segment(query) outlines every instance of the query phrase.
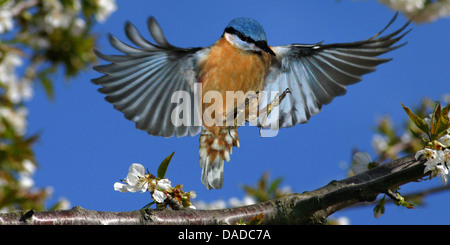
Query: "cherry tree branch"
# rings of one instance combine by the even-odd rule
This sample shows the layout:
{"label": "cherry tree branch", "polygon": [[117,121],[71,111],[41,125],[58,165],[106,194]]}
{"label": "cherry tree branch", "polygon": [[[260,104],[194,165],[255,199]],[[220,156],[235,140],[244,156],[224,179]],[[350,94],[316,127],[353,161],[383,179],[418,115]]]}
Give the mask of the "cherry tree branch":
{"label": "cherry tree branch", "polygon": [[374,201],[379,193],[385,193],[397,187],[424,177],[424,161],[418,161],[412,156],[408,156],[384,164],[362,173],[339,181],[334,180],[322,188],[303,193],[293,194],[272,200],[248,206],[217,210],[195,210],[191,209],[173,210],[168,209],[162,210],[145,209],[128,212],[106,212],[90,210],[79,207],[75,207],[70,210],[35,212],[31,211],[25,212],[17,212],[6,214],[0,214],[0,224],[32,225],[53,224],[66,225],[81,224],[134,224],[155,225],[164,224],[183,225],[201,224],[205,225],[222,224],[235,224],[239,222],[245,222],[263,213],[262,224],[324,224],[328,216],[342,209],[358,203]]}

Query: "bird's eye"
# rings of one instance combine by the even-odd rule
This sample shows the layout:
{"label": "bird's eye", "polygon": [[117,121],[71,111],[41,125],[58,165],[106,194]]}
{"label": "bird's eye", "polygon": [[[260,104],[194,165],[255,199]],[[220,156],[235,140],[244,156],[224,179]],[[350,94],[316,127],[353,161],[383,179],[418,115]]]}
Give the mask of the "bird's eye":
{"label": "bird's eye", "polygon": [[255,44],[256,42],[251,38],[241,33],[239,33],[238,36],[241,40],[248,43]]}
{"label": "bird's eye", "polygon": [[225,31],[228,33],[236,35],[239,39],[245,42],[254,44],[256,43],[253,39],[246,35],[238,31],[232,27],[227,27]]}

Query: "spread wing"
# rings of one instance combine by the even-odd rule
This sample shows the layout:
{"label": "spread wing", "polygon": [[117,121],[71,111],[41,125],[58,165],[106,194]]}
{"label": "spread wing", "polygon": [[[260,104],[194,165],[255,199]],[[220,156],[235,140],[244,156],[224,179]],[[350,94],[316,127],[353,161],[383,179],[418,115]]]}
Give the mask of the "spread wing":
{"label": "spread wing", "polygon": [[[148,28],[157,45],[145,40],[131,23],[127,23],[125,28],[127,36],[137,47],[128,46],[110,34],[110,44],[125,55],[107,55],[94,51],[98,57],[112,63],[93,67],[98,71],[106,75],[91,81],[102,86],[99,91],[106,95],[105,100],[113,104],[114,108],[122,112],[126,118],[136,123],[136,128],[147,131],[150,135],[169,137],[175,136],[180,137],[188,135],[192,136],[198,134],[201,130],[201,126],[194,126],[194,118],[199,116],[199,110],[195,110],[193,101],[184,101],[189,107],[185,108],[184,114],[179,110],[180,114],[176,113],[175,117],[180,121],[174,123],[172,119],[172,111],[187,97],[194,98],[194,84],[196,80],[196,65],[208,48],[198,48],[184,49],[175,47],[168,43],[155,19],[151,17],[148,21]],[[182,91],[186,93],[176,93],[173,99],[172,95],[177,91]],[[188,123],[180,123],[181,119],[188,121]]]}
{"label": "spread wing", "polygon": [[[328,104],[337,96],[345,94],[347,86],[361,81],[363,75],[375,71],[376,66],[392,59],[377,58],[378,56],[402,46],[407,43],[394,46],[408,31],[403,33],[409,22],[398,30],[385,36],[379,37],[396,19],[397,13],[384,29],[372,37],[363,41],[348,43],[340,43],[324,45],[321,43],[309,45],[299,44],[271,47],[276,54],[275,61],[265,81],[264,91],[277,91],[282,92],[289,88],[291,92],[281,103],[279,109],[279,117],[269,117],[266,125],[278,121],[279,127],[290,127],[299,123],[306,123],[312,115],[320,112],[322,105]],[[269,103],[268,97],[259,102],[263,105]]]}

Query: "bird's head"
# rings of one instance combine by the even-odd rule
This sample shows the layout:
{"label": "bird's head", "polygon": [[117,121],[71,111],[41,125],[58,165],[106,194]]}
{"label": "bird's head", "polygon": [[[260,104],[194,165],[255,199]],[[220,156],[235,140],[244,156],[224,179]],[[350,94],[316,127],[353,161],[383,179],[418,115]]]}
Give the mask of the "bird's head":
{"label": "bird's head", "polygon": [[232,20],[227,26],[224,31],[223,35],[227,41],[231,43],[235,47],[245,50],[260,52],[262,51],[270,54],[274,56],[276,55],[270,48],[267,43],[266,35],[262,26],[255,20],[250,18],[242,17]]}

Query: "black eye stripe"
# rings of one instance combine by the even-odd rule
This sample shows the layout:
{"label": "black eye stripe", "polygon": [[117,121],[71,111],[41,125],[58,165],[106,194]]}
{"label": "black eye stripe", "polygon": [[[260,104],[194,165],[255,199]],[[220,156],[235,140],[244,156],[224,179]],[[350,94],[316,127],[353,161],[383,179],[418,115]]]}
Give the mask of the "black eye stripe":
{"label": "black eye stripe", "polygon": [[267,47],[267,42],[262,40],[258,41],[256,41],[250,37],[247,36],[238,31],[232,27],[227,27],[225,30],[226,33],[233,34],[239,37],[239,39],[240,39],[245,42],[254,44],[258,47],[262,48]]}
{"label": "black eye stripe", "polygon": [[227,27],[225,30],[225,32],[236,35],[237,36],[243,41],[250,43],[256,44],[256,41],[249,37],[243,34],[232,27]]}

